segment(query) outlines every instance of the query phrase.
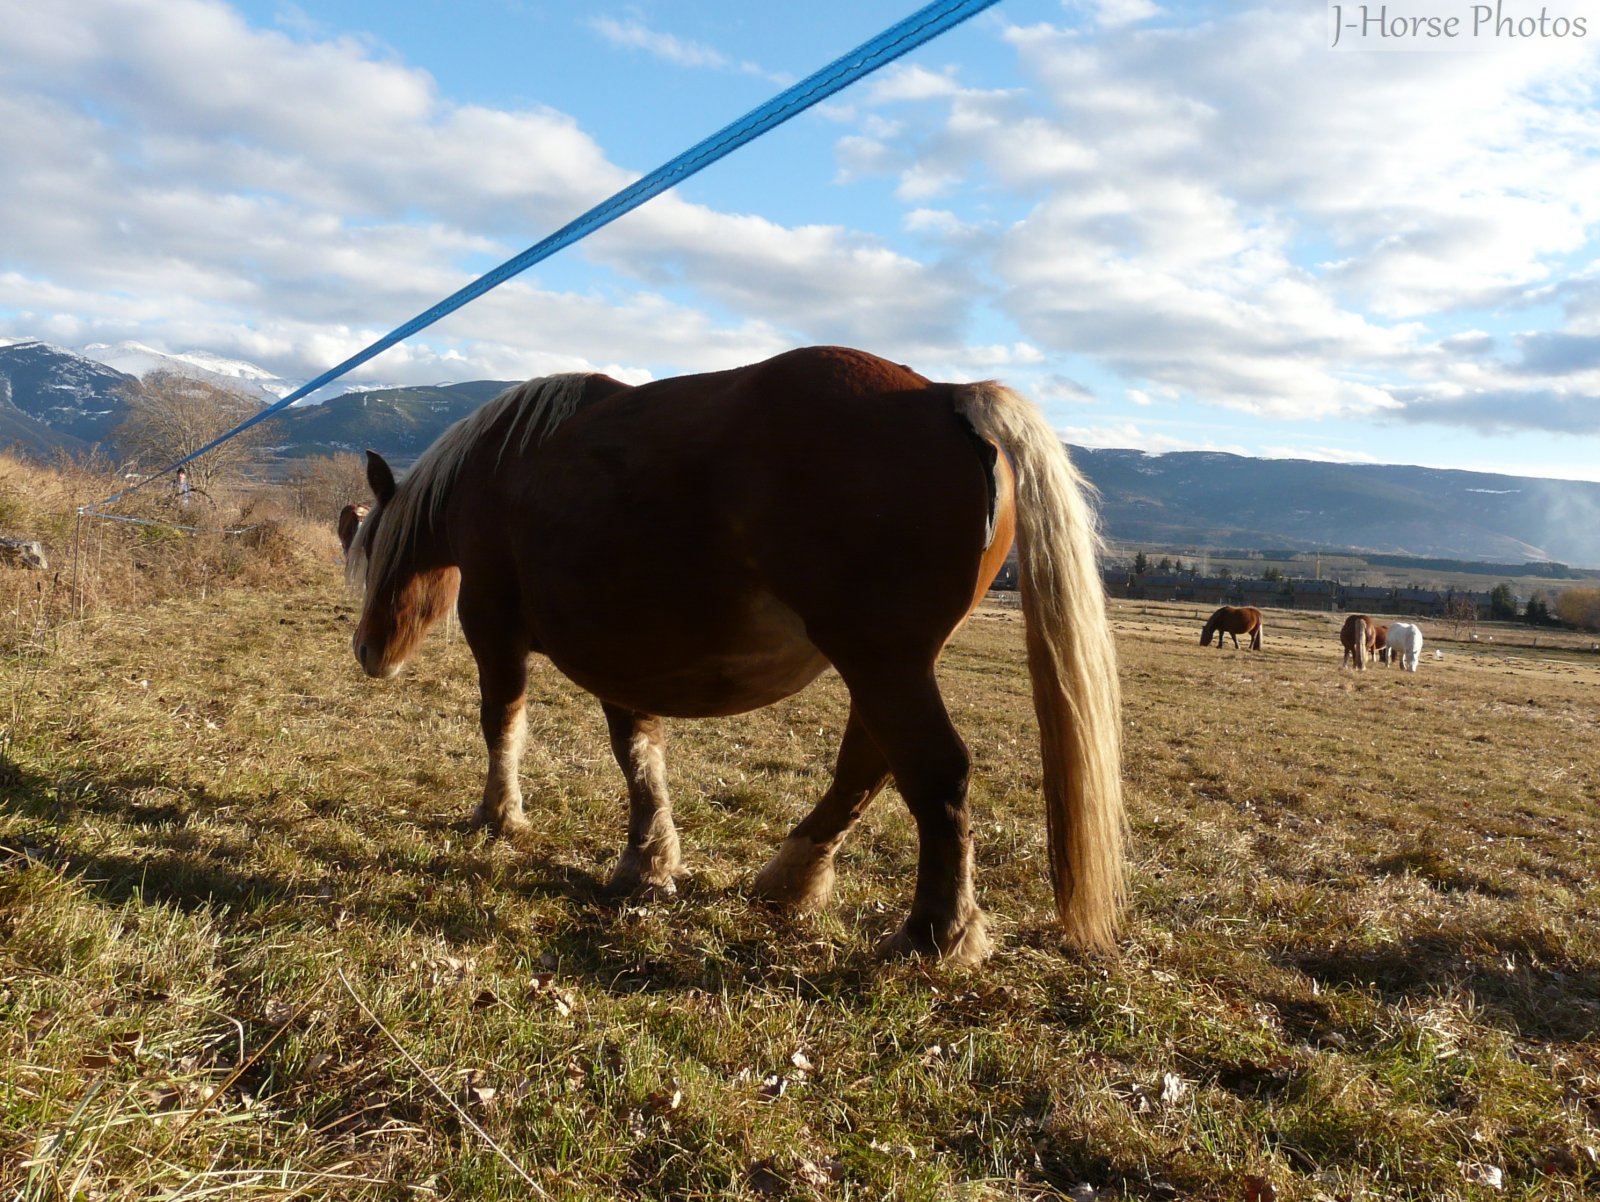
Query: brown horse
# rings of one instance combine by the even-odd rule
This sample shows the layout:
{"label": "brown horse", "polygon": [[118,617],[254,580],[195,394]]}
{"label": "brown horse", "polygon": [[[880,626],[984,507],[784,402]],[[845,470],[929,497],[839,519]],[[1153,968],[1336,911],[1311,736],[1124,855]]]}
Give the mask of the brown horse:
{"label": "brown horse", "polygon": [[1368,660],[1374,656],[1376,651],[1376,625],[1369,616],[1351,613],[1346,619],[1340,631],[1340,640],[1344,650],[1341,668],[1352,661],[1357,669],[1364,670]]}
{"label": "brown horse", "polygon": [[1387,665],[1391,664],[1391,654],[1387,639],[1389,626],[1385,623],[1373,623],[1374,637],[1373,651],[1381,664]]}
{"label": "brown horse", "polygon": [[600,700],[629,793],[628,841],[609,885],[617,891],[672,890],[681,858],[665,782],[663,717],[708,717],[752,710],[796,693],[831,663],[852,700],[830,788],[755,878],[754,890],[784,907],[818,907],[831,894],[834,854],[872,799],[892,776],[917,823],[920,851],[911,911],[889,948],[977,962],[990,948],[973,890],[967,793],[970,757],[945,708],[934,670],[943,648],[983,595],[1017,538],[1028,663],[1041,734],[1047,841],[1057,912],[1070,940],[1088,949],[1112,944],[1125,891],[1116,667],[1096,564],[1098,544],[1080,480],[1040,413],[1000,384],[940,384],[859,350],[811,347],[738,369],[628,386],[599,374],[549,377],[515,387],[444,433],[398,486],[383,459],[369,452],[368,475],[377,500],[352,549],[349,573],[367,590],[353,650],[369,676],[391,677],[457,597],[461,627],[477,662],[489,773],[477,819],[504,836],[527,827],[516,769],[525,733],[524,693],[529,652],[538,652]]}
{"label": "brown horse", "polygon": [[1223,634],[1232,635],[1234,648],[1239,649],[1238,635],[1243,634],[1249,635],[1249,649],[1261,650],[1262,616],[1260,611],[1253,607],[1240,607],[1224,606],[1214,612],[1203,627],[1200,640],[1200,646],[1209,646],[1214,633],[1217,648],[1223,648]]}
{"label": "brown horse", "polygon": [[337,522],[337,531],[343,552],[347,555],[361,523],[366,517],[370,508],[367,503],[351,503],[344,506],[340,511]]}

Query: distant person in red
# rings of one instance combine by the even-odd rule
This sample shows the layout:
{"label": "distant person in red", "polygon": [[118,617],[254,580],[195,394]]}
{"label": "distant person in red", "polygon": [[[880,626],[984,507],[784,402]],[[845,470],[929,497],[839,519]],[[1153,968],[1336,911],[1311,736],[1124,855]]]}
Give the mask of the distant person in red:
{"label": "distant person in red", "polygon": [[186,506],[190,503],[192,495],[192,487],[185,470],[180,468],[177,473],[175,484],[175,492],[180,505]]}

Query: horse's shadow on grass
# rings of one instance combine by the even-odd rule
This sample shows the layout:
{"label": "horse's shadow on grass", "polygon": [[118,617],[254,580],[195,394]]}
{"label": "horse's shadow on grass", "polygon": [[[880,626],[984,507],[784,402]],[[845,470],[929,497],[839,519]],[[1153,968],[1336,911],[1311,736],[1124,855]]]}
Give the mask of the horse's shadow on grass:
{"label": "horse's shadow on grass", "polygon": [[[29,770],[0,753],[0,813],[13,819],[11,835],[0,837],[0,860],[42,866],[77,882],[101,900],[117,906],[135,898],[192,912],[221,904],[243,912],[294,894],[295,884],[287,876],[263,869],[247,841],[232,849],[209,846],[185,825],[189,816],[212,801],[203,791],[137,772],[113,777],[67,774],[55,779]],[[62,836],[69,824],[82,812],[114,817],[136,832],[136,845],[125,849],[102,848],[86,853]],[[129,800],[158,794],[160,800]]]}
{"label": "horse's shadow on grass", "polygon": [[[1488,1021],[1515,1036],[1538,1041],[1588,1041],[1600,1034],[1600,973],[1588,965],[1574,964],[1562,949],[1539,936],[1476,927],[1451,934],[1430,933],[1408,936],[1377,948],[1281,951],[1272,957],[1276,963],[1296,969],[1327,987],[1354,987],[1370,990],[1388,1005],[1424,1001],[1455,989],[1466,991]],[[1320,1041],[1338,1033],[1326,1012],[1290,1006],[1286,1026]]]}

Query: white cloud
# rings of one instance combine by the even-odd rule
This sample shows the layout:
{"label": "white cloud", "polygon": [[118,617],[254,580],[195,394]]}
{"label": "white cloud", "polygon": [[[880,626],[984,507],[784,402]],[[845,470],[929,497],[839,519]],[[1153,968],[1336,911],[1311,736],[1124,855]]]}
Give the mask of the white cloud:
{"label": "white cloud", "polygon": [[[347,39],[302,40],[252,27],[218,0],[85,0],[30,10],[27,20],[0,20],[0,159],[9,165],[0,203],[9,256],[0,284],[0,330],[72,343],[132,340],[266,360],[282,376],[314,375],[375,338],[374,315],[402,320],[624,185],[630,179],[569,116],[543,107],[506,110],[451,103],[429,75]],[[787,227],[760,217],[722,213],[666,195],[589,240],[579,253],[644,286],[621,286],[597,268],[595,293],[578,297],[541,288],[535,273],[491,293],[425,336],[425,345],[392,351],[372,366],[400,382],[437,379],[436,373],[511,376],[613,361],[617,345],[644,362],[690,369],[744,362],[800,341],[840,340],[908,354],[959,344],[964,285],[868,236],[838,226]],[[526,350],[530,328],[560,356]]]}
{"label": "white cloud", "polygon": [[866,82],[865,104],[878,105],[902,102],[919,102],[958,95],[962,91],[953,71],[935,72],[917,64],[897,63],[885,68]]}
{"label": "white cloud", "polygon": [[[828,221],[793,225],[664,195],[573,250],[594,271],[582,290],[530,272],[383,361],[397,380],[442,372],[507,377],[638,356],[618,371],[725,366],[801,341],[853,342],[954,378],[1015,372],[1040,399],[1148,418],[1145,402],[1222,406],[1269,423],[1290,418],[1595,432],[1592,398],[1600,397],[1600,115],[1593,45],[1478,55],[1332,54],[1325,49],[1325,13],[1294,2],[1188,9],[1104,0],[1062,25],[986,26],[1020,65],[996,74],[1005,87],[972,86],[978,70],[901,63],[819,110],[842,131]],[[264,360],[284,375],[310,375],[633,179],[571,115],[535,105],[499,109],[455,102],[428,73],[367,41],[329,36],[302,19],[293,34],[255,28],[221,0],[87,0],[32,6],[1,0],[0,99],[0,229],[6,230],[0,332],[72,343],[132,339]],[[600,37],[691,69],[725,72],[754,69],[711,46],[605,16],[591,24]],[[1151,449],[1195,446],[1130,425],[1094,427]],[[901,202],[899,211],[883,219],[886,179]]]}
{"label": "white cloud", "polygon": [[1149,0],[1069,0],[1070,7],[1087,12],[1096,24],[1107,27],[1116,27],[1146,20],[1161,14],[1161,7]]}
{"label": "white cloud", "polygon": [[590,19],[588,25],[612,44],[643,50],[654,56],[676,65],[693,68],[724,68],[729,65],[726,57],[712,47],[667,33],[653,30],[636,20],[622,21],[610,17],[598,16]]}
{"label": "white cloud", "polygon": [[1062,439],[1073,445],[1096,449],[1132,449],[1154,454],[1182,451],[1204,451],[1246,455],[1252,453],[1241,444],[1221,444],[1208,439],[1192,439],[1147,430],[1133,423],[1113,423],[1087,426],[1058,427],[1057,432]]}
{"label": "white cloud", "polygon": [[[1471,385],[1483,406],[1507,403],[1517,389],[1488,390],[1515,365],[1485,361],[1482,341],[1446,343],[1428,329],[1445,313],[1506,305],[1562,276],[1569,256],[1593,248],[1600,223],[1600,131],[1595,48],[1583,44],[1472,55],[1329,54],[1324,45],[1326,13],[1278,2],[1186,24],[1164,20],[1098,37],[1046,24],[1005,31],[1040,92],[983,92],[943,78],[923,96],[944,106],[944,122],[879,150],[872,166],[897,173],[900,197],[921,209],[937,194],[941,211],[960,213],[985,180],[1042,196],[995,244],[993,266],[1005,289],[1000,304],[1029,340],[1051,353],[1089,356],[1144,391],[1160,386],[1188,398],[1270,418],[1356,418],[1395,413],[1432,383]],[[1523,340],[1524,363],[1574,368],[1574,343]],[[1571,424],[1573,412],[1548,389],[1517,420]],[[1088,5],[1099,24],[1164,17],[1152,5]],[[1411,416],[1465,421],[1469,408],[1435,403]],[[1568,310],[1600,325],[1592,294],[1569,293]]]}

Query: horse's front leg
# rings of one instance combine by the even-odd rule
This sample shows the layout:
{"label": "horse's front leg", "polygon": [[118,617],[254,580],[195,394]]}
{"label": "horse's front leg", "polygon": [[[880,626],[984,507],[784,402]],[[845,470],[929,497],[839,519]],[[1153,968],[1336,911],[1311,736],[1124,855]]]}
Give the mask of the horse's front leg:
{"label": "horse's front leg", "polygon": [[482,799],[473,816],[473,823],[501,836],[514,836],[527,828],[517,771],[526,735],[525,695],[528,672],[528,649],[524,641],[506,634],[516,626],[510,606],[492,604],[492,599],[464,590],[458,609],[462,629],[478,666],[480,696],[480,724],[487,750],[488,770]]}
{"label": "horse's front leg", "polygon": [[665,729],[663,719],[603,703],[613,753],[626,778],[629,797],[628,841],[607,889],[617,893],[654,892],[669,894],[676,892],[675,879],[681,868],[680,844],[672,815],[665,770]]}
{"label": "horse's front leg", "polygon": [[487,672],[480,660],[480,722],[488,753],[488,771],[482,800],[474,816],[474,825],[486,826],[497,835],[514,836],[530,826],[524,814],[518,772],[526,734],[525,694],[527,670],[525,655],[517,655],[512,662],[502,662]]}

